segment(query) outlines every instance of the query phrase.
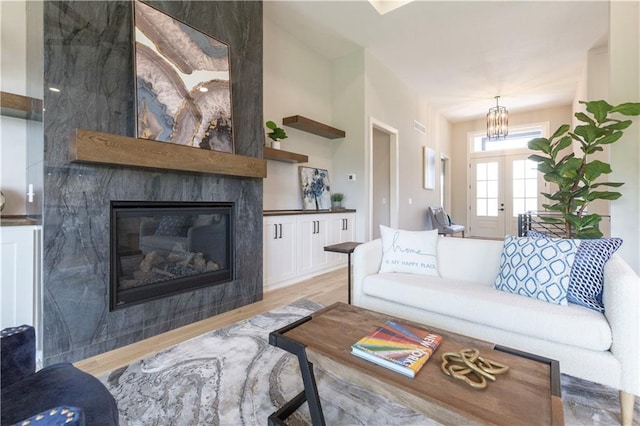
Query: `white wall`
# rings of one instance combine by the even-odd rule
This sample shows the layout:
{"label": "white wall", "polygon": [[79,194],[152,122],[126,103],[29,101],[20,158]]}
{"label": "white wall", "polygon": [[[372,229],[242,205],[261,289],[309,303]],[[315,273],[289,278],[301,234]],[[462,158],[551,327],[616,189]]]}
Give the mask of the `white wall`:
{"label": "white wall", "polygon": [[[356,241],[365,241],[365,232],[368,226],[368,206],[366,188],[364,151],[366,138],[365,119],[365,102],[364,51],[360,50],[351,54],[335,60],[332,67],[333,95],[332,103],[333,115],[333,120],[336,126],[346,132],[346,138],[335,140],[332,145],[332,163],[333,169],[332,186],[345,195],[343,203],[345,207],[356,209]],[[355,181],[348,180],[348,174],[355,174]]]}
{"label": "white wall", "polygon": [[[590,101],[603,99],[605,100],[609,99],[609,87],[608,49],[606,45],[593,48],[588,51],[585,60],[585,66],[579,82],[573,104],[573,112],[586,112],[586,107],[578,101]],[[597,213],[601,215],[610,216],[610,206],[609,201],[603,200],[595,200],[589,204],[588,209],[590,213]],[[610,163],[610,154],[608,146],[604,146],[604,151],[589,155],[589,161],[598,160]],[[600,224],[600,229],[604,236],[611,236],[610,225],[610,218],[604,217]],[[574,140],[573,149],[578,157],[584,156],[578,143]],[[577,118],[573,117],[572,122],[572,127],[582,124]],[[609,180],[605,174],[599,178],[599,181],[604,182]]]}
{"label": "white wall", "polygon": [[[0,120],[0,188],[7,200],[2,215],[26,215],[26,204],[27,134],[27,124],[25,120],[2,116]],[[1,57],[0,80],[0,91],[23,95],[27,95],[26,68],[26,1],[1,1],[0,6],[1,33],[0,37]]]}
{"label": "white wall", "polygon": [[[313,51],[265,17],[263,30],[264,40],[263,62],[264,102],[264,121],[271,120],[277,123],[286,131],[288,138],[282,141],[281,149],[310,156],[308,162],[301,165],[268,160],[267,177],[264,181],[264,201],[263,208],[267,210],[290,209],[301,209],[302,205],[298,172],[298,165],[328,169],[332,191],[342,192],[340,188],[336,188],[332,168],[332,153],[334,141],[282,125],[282,118],[294,115],[300,115],[339,128],[332,120],[332,65],[330,61]],[[343,203],[348,207],[352,207],[348,198]]]}
{"label": "white wall", "polygon": [[[451,156],[452,190],[452,208],[450,214],[458,224],[468,223],[468,189],[467,180],[468,166],[467,162],[468,140],[468,132],[486,131],[486,118],[482,117],[476,120],[454,123],[452,127],[452,150],[456,154]],[[549,122],[549,130],[551,134],[562,124],[571,123],[572,117],[572,105],[509,114],[509,125],[513,127],[527,124]]]}
{"label": "white wall", "polygon": [[[367,52],[365,56],[365,117],[372,117],[398,130],[399,152],[399,227],[404,229],[419,230],[425,229],[427,206],[440,204],[439,185],[433,190],[423,189],[423,167],[422,150],[424,145],[434,149],[438,158],[441,152],[449,153],[448,123],[426,105],[386,67],[372,55]],[[426,126],[428,132],[424,134],[414,129],[414,119]],[[369,128],[367,128],[367,140],[369,140]],[[367,146],[366,155],[370,155]]]}
{"label": "white wall", "polygon": [[[640,162],[640,118],[635,117],[631,127],[626,130],[622,138],[610,147],[613,172],[609,178],[613,181],[625,182],[623,186],[617,189],[623,194],[621,198],[611,202],[611,233],[622,237],[624,242],[619,252],[637,273],[640,273],[640,175],[638,166]],[[631,2],[611,1],[610,6],[609,69],[610,103],[615,105],[625,102],[640,102],[640,2]]]}
{"label": "white wall", "polygon": [[[435,190],[422,189],[422,146],[428,146],[450,157],[450,125],[440,114],[422,102],[384,66],[364,50],[360,49],[333,62],[316,53],[265,17],[264,26],[264,119],[281,122],[282,117],[299,114],[346,131],[346,138],[330,140],[285,127],[289,138],[283,141],[282,149],[308,155],[309,163],[303,165],[328,169],[332,191],[345,193],[343,206],[357,210],[356,240],[363,241],[369,237],[368,174],[369,121],[372,117],[400,131],[400,215],[399,226],[406,229],[424,229],[426,206],[439,203],[439,187]],[[264,210],[302,209],[297,165],[268,161],[268,176],[264,181]],[[413,120],[417,120],[427,127],[427,134],[422,134],[413,129]],[[350,173],[356,176],[355,181],[347,179]]]}

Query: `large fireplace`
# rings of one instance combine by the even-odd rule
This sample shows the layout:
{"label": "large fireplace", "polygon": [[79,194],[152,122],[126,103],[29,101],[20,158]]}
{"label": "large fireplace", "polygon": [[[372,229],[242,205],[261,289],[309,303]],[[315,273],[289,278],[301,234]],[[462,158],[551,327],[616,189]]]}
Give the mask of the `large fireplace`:
{"label": "large fireplace", "polygon": [[233,238],[233,203],[215,202],[163,202],[111,201],[110,255],[111,261],[110,286],[110,306],[111,310],[207,286],[225,283],[234,279]]}

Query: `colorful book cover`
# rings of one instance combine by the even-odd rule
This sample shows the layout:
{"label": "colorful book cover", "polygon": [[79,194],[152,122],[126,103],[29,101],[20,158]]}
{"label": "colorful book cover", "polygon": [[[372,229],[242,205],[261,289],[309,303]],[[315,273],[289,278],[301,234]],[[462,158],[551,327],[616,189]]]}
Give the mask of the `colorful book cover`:
{"label": "colorful book cover", "polygon": [[380,365],[410,377],[414,377],[436,349],[442,340],[441,336],[419,328],[391,321],[387,321],[384,326],[379,327],[371,333],[352,345],[352,354]]}

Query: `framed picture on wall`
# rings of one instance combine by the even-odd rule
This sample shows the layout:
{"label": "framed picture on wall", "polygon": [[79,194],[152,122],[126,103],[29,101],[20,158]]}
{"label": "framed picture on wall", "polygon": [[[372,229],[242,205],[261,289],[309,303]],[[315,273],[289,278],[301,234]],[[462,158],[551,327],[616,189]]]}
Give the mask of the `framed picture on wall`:
{"label": "framed picture on wall", "polygon": [[134,4],[134,37],[137,119],[136,123],[137,137],[216,151],[234,152],[232,123],[231,82],[228,45],[146,4],[136,0]]}
{"label": "framed picture on wall", "polygon": [[300,166],[299,171],[303,209],[306,210],[327,210],[331,207],[329,175],[327,170],[309,167]]}
{"label": "framed picture on wall", "polygon": [[428,147],[424,146],[423,149],[423,186],[425,189],[434,190],[436,183],[436,151]]}

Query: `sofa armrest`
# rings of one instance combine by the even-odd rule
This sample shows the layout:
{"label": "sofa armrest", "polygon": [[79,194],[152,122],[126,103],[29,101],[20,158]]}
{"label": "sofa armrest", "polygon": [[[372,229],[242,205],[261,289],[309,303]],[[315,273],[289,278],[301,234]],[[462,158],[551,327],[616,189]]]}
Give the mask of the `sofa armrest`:
{"label": "sofa armrest", "polygon": [[362,284],[364,279],[369,275],[375,274],[379,271],[382,259],[382,244],[381,239],[377,239],[362,244],[356,247],[353,254],[353,303],[358,306],[362,293]]}
{"label": "sofa armrest", "polygon": [[3,389],[35,373],[35,329],[27,324],[22,326],[3,329],[0,334],[1,371],[0,384]]}
{"label": "sofa armrest", "polygon": [[612,329],[612,341],[611,352],[621,364],[620,390],[639,396],[640,394],[640,278],[624,260],[618,254],[614,254],[605,266],[604,275],[603,301],[605,310],[605,315]]}

